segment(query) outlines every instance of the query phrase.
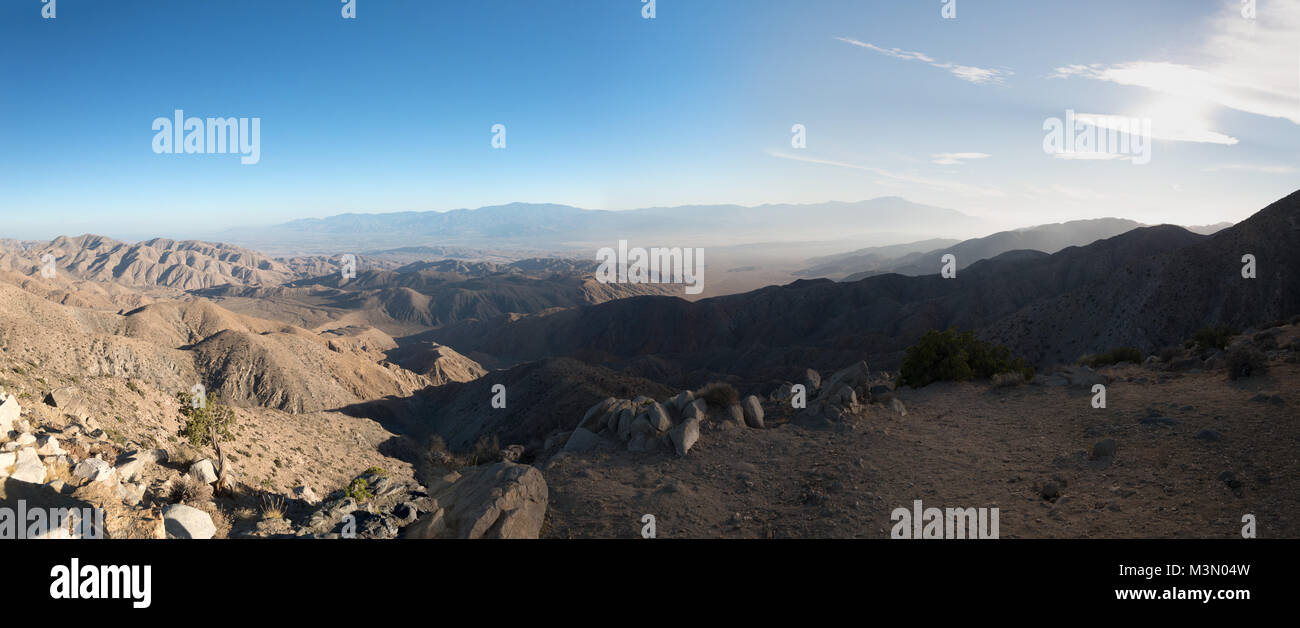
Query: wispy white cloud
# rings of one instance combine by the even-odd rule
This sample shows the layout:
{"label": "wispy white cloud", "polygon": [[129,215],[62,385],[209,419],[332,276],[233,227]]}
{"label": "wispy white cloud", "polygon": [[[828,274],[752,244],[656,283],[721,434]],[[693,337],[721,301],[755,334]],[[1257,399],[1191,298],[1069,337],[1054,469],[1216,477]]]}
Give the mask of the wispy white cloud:
{"label": "wispy white cloud", "polygon": [[766,151],[769,156],[808,163],[858,170],[871,173],[893,182],[942,190],[965,196],[994,197],[1007,196],[1003,191],[995,187],[973,185],[947,180],[927,178],[905,173],[895,172],[880,168],[821,158],[798,155],[777,151]]}
{"label": "wispy white cloud", "polygon": [[1139,60],[1117,64],[1077,64],[1057,68],[1050,76],[1054,78],[1082,78],[1144,88],[1167,97],[1166,104],[1175,110],[1189,106],[1221,107],[1258,115],[1285,119],[1300,125],[1300,83],[1297,79],[1297,62],[1300,58],[1295,35],[1300,31],[1300,2],[1275,2],[1260,10],[1257,20],[1241,18],[1238,2],[1226,0],[1210,27],[1210,36],[1182,62]]}
{"label": "wispy white cloud", "polygon": [[986,159],[992,156],[986,153],[972,152],[958,152],[956,153],[941,153],[931,155],[932,163],[942,165],[959,165],[971,160]]}
{"label": "wispy white cloud", "polygon": [[937,68],[943,69],[948,71],[959,79],[978,84],[987,83],[999,84],[1003,83],[1006,77],[1015,74],[1008,70],[992,69],[944,62],[940,62],[921,52],[908,51],[897,48],[883,48],[870,43],[844,37],[836,37],[837,40],[898,59],[909,61],[919,61]]}
{"label": "wispy white cloud", "polygon": [[[1090,125],[1103,129],[1112,129],[1120,132],[1138,134],[1155,139],[1174,141],[1235,145],[1240,141],[1236,138],[1207,128],[1208,124],[1200,113],[1186,108],[1182,108],[1172,105],[1149,107],[1145,110],[1151,115],[1122,116],[1102,114],[1076,113],[1076,119],[1081,123]],[[1134,128],[1130,123],[1134,118],[1151,118],[1151,126],[1149,134]]]}

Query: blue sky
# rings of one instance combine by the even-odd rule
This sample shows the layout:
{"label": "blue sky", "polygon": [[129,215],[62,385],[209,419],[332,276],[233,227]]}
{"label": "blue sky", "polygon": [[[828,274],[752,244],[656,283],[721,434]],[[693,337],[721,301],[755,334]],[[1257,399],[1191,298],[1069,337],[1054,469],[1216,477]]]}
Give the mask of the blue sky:
{"label": "blue sky", "polygon": [[[655,20],[643,19],[640,0],[356,0],[357,19],[343,20],[336,0],[57,0],[56,19],[42,19],[42,0],[0,0],[0,237],[41,238],[89,231],[122,237],[199,235],[226,228],[353,212],[440,210],[522,201],[611,209],[687,204],[809,202],[894,196],[949,207],[1011,227],[1112,214],[1143,221],[1194,224],[1240,219],[1298,187],[1300,168],[1300,2],[1259,0],[1254,20],[1241,16],[1242,0],[1070,1],[956,0],[956,19],[942,17],[945,0],[657,0]],[[1150,164],[1121,158],[1069,159],[1043,151],[1044,121],[1067,111],[1152,118],[1155,127]],[[248,166],[232,155],[155,155],[151,122],[177,109],[198,117],[260,117],[261,160]],[[506,125],[507,148],[492,149],[492,125]],[[794,124],[807,128],[806,148],[790,146]]]}

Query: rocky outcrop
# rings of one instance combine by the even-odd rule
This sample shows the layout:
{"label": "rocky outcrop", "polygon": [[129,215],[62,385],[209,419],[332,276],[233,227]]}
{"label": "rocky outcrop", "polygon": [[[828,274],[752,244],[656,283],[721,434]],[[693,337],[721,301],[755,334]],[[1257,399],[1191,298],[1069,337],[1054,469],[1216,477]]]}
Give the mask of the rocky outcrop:
{"label": "rocky outcrop", "polygon": [[424,534],[421,538],[458,538],[463,539],[494,538],[509,539],[538,538],[548,503],[548,488],[541,472],[531,466],[502,462],[488,466],[475,467],[445,489],[432,496],[439,508],[434,512],[423,516],[424,522],[420,529]]}

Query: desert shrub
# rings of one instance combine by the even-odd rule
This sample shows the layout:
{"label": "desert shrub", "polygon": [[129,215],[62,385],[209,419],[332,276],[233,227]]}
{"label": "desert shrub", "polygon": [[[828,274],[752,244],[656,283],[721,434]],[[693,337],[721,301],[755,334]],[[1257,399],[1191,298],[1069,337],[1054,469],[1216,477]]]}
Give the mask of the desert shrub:
{"label": "desert shrub", "polygon": [[1263,352],[1254,347],[1243,345],[1232,348],[1227,354],[1227,362],[1228,374],[1231,379],[1261,375],[1267,371],[1267,359]]}
{"label": "desert shrub", "polygon": [[1235,330],[1229,326],[1225,325],[1216,325],[1214,326],[1206,326],[1197,331],[1193,336],[1193,342],[1203,350],[1212,349],[1218,349],[1222,350],[1227,348],[1232,336],[1236,334]]}
{"label": "desert shrub", "polygon": [[188,475],[183,475],[173,483],[171,491],[171,500],[176,503],[191,505],[207,502],[213,498],[213,491],[211,486],[199,480]]}
{"label": "desert shrub", "polygon": [[214,435],[220,441],[227,441],[233,439],[232,431],[237,424],[233,410],[219,403],[215,393],[209,393],[202,408],[195,408],[191,403],[191,396],[187,393],[178,393],[177,399],[180,403],[180,412],[184,420],[179,435],[195,448],[216,444],[213,440]]}
{"label": "desert shrub", "polygon": [[711,382],[694,392],[695,398],[704,398],[709,405],[719,407],[727,407],[739,403],[739,393],[731,384],[723,382]]}
{"label": "desert shrub", "polygon": [[279,496],[263,496],[262,511],[262,518],[268,520],[279,519],[283,519],[285,515],[284,506],[284,498]]}
{"label": "desert shrub", "polygon": [[370,475],[382,476],[386,477],[390,473],[381,467],[376,466],[372,466],[366,470],[365,474]]}
{"label": "desert shrub", "polygon": [[1012,360],[1009,348],[977,339],[972,331],[961,332],[951,328],[942,332],[932,330],[923,335],[916,344],[906,350],[900,371],[899,383],[918,388],[937,381],[964,381],[974,378],[988,379],[1000,373],[1019,373],[1025,381],[1033,378],[1034,370],[1018,358]]}
{"label": "desert shrub", "polygon": [[1090,367],[1095,368],[1117,364],[1123,362],[1127,362],[1135,364],[1141,364],[1144,358],[1143,354],[1139,349],[1131,347],[1114,348],[1107,352],[1090,357],[1082,362]]}
{"label": "desert shrub", "polygon": [[470,454],[474,465],[495,462],[500,460],[500,449],[498,437],[494,434],[480,436]]}
{"label": "desert shrub", "polygon": [[1025,376],[1019,372],[1007,372],[1003,373],[997,373],[992,376],[991,383],[994,388],[1004,388],[1017,386],[1026,383]]}
{"label": "desert shrub", "polygon": [[346,496],[355,500],[359,503],[364,503],[374,496],[369,490],[369,482],[362,477],[356,477],[344,491]]}
{"label": "desert shrub", "polygon": [[146,395],[143,390],[131,380],[127,380],[126,387],[131,391],[142,397]]}
{"label": "desert shrub", "polygon": [[444,439],[439,435],[435,434],[429,438],[427,449],[428,453],[436,459],[438,459],[450,453]]}
{"label": "desert shrub", "polygon": [[199,408],[193,406],[190,395],[186,393],[178,393],[177,397],[182,417],[182,426],[177,434],[195,448],[211,446],[216,454],[216,471],[218,478],[218,487],[228,488],[226,462],[220,443],[233,440],[234,436],[233,431],[236,426],[236,418],[232,409],[219,403],[215,393],[209,393]]}

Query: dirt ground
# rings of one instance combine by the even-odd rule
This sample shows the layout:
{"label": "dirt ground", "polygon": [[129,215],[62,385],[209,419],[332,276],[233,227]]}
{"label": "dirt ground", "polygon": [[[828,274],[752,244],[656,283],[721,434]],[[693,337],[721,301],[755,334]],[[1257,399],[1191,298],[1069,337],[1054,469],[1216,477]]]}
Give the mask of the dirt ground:
{"label": "dirt ground", "polygon": [[[889,538],[892,511],[920,499],[926,507],[998,507],[1000,538],[1241,538],[1243,514],[1256,517],[1258,537],[1300,537],[1300,430],[1296,422],[1300,366],[1275,362],[1267,375],[1230,382],[1223,372],[1169,373],[1132,366],[1102,370],[1112,377],[1105,409],[1093,409],[1088,389],[1031,385],[1000,389],[977,383],[947,384],[898,391],[908,410],[906,417],[874,404],[854,420],[826,428],[807,428],[789,423],[761,430],[705,426],[700,441],[685,459],[662,453],[603,452],[562,458],[545,470],[551,500],[544,538],[639,537],[644,514],[655,514],[658,538]],[[1114,438],[1118,450],[1111,463],[1089,460],[1094,442]],[[1060,495],[1049,501],[1041,494],[1046,484],[1056,483]]]}

